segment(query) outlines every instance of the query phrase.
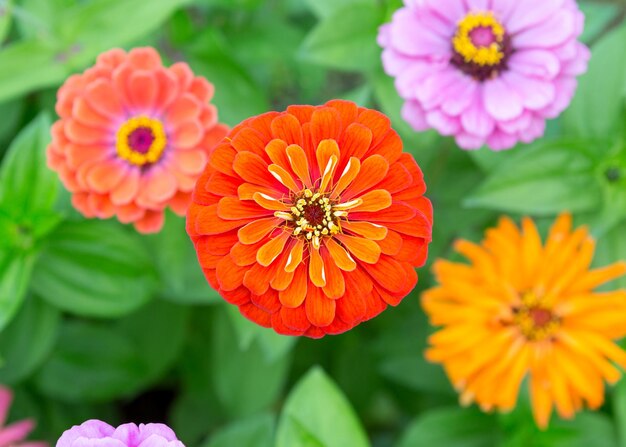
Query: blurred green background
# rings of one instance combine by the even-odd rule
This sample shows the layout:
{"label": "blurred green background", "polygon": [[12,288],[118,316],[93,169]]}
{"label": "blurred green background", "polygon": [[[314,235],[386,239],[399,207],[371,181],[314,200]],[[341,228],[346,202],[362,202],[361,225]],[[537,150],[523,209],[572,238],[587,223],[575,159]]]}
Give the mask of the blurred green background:
{"label": "blurred green background", "polygon": [[16,389],[16,399],[10,418],[35,417],[39,425],[33,437],[54,443],[62,431],[89,418],[100,418],[110,423],[159,421],[169,423],[188,446],[236,447],[440,447],[626,447],[626,381],[610,389],[601,412],[580,414],[573,423],[554,419],[548,432],[539,432],[534,426],[525,394],[513,414],[486,415],[473,408],[461,408],[441,368],[425,362],[422,355],[430,329],[419,305],[419,292],[433,284],[428,267],[421,269],[419,286],[401,305],[343,335],[314,340],[281,337],[242,318],[235,307],[226,305],[203,279],[181,219],[169,214],[164,231],[146,238],[113,221],[86,221],[71,208],[68,195],[46,165],[44,152],[54,114],[55,93],[66,77],[91,65],[99,53],[113,47],[155,46],[168,63],[183,60],[215,84],[220,120],[232,126],[250,116],[296,103],[320,104],[332,98],[345,98],[386,112],[423,169],[435,209],[435,232],[429,260],[452,256],[450,244],[458,236],[475,240],[502,214],[535,216],[544,228],[561,210],[574,211],[577,223],[588,223],[599,240],[596,260],[599,265],[626,258],[626,1],[580,1],[588,20],[583,40],[592,47],[593,59],[571,107],[560,119],[550,123],[546,139],[501,154],[483,150],[467,153],[433,132],[415,134],[400,118],[401,101],[390,78],[383,73],[376,39],[377,29],[402,3],[396,0],[0,0],[0,8],[0,246],[0,382]]}

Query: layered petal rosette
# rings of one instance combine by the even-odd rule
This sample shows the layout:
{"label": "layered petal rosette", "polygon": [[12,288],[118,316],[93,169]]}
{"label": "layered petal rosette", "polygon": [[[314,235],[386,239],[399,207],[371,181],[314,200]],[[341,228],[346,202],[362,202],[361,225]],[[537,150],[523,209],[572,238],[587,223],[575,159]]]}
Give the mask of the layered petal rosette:
{"label": "layered petal rosette", "polygon": [[137,425],[133,423],[124,424],[115,428],[104,422],[97,420],[89,420],[80,425],[65,431],[57,442],[56,447],[184,447],[183,443],[178,440],[174,432],[167,425],[154,423]]}
{"label": "layered petal rosette", "polygon": [[432,216],[431,203],[424,196],[426,188],[420,168],[409,154],[402,152],[402,142],[385,115],[345,101],[332,101],[323,106],[291,106],[284,113],[271,112],[245,121],[234,129],[211,155],[209,164],[197,184],[188,216],[187,227],[208,281],[228,302],[238,306],[242,314],[257,323],[283,334],[316,337],[343,332],[379,314],[389,304],[395,306],[412,290],[418,280],[414,268],[424,265],[431,236]]}
{"label": "layered petal rosette", "polygon": [[626,353],[615,341],[626,335],[626,291],[596,292],[595,288],[626,273],[626,262],[621,261],[605,267],[590,269],[595,244],[586,227],[573,228],[570,214],[563,214],[554,223],[544,245],[533,220],[526,218],[519,229],[509,218],[502,218],[497,227],[487,230],[485,240],[480,244],[459,240],[455,246],[456,250],[469,260],[468,264],[437,260],[433,268],[439,285],[423,293],[423,304],[432,324],[442,328],[430,338],[430,347],[425,355],[430,361],[442,364],[456,389],[461,393],[461,402],[467,405],[474,401],[484,410],[510,411],[515,407],[522,383],[527,377],[534,417],[541,428],[547,427],[553,408],[561,417],[571,418],[585,406],[595,410],[604,403],[604,382],[616,383],[622,375],[618,367],[626,368]]}
{"label": "layered petal rosette", "polygon": [[555,118],[569,105],[577,86],[576,77],[585,72],[590,54],[587,48],[577,40],[583,29],[584,17],[574,0],[405,0],[405,6],[395,13],[391,23],[381,26],[378,43],[383,47],[383,65],[388,74],[395,77],[397,90],[405,101],[402,114],[415,130],[435,129],[443,135],[454,135],[459,146],[465,149],[477,149],[485,144],[495,150],[509,149],[520,141],[528,143],[543,135],[547,119]]}
{"label": "layered petal rosette", "polygon": [[59,174],[66,188],[72,193],[72,204],[87,217],[108,218],[115,216],[123,223],[132,223],[138,231],[145,233],[156,232],[162,227],[166,207],[183,216],[186,212],[195,183],[207,163],[209,150],[227,133],[226,127],[218,123],[217,109],[209,103],[214,87],[204,78],[195,76],[186,63],[177,63],[168,68],[163,66],[159,54],[153,48],[138,48],[127,53],[119,48],[100,54],[95,66],[78,75],[71,76],[59,90],[56,108],[60,118],[52,127],[52,141],[48,148],[48,165]]}

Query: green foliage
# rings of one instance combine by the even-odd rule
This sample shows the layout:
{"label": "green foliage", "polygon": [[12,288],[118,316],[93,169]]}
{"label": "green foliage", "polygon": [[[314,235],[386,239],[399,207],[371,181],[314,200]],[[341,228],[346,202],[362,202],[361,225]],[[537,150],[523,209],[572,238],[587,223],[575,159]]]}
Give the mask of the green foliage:
{"label": "green foliage", "polygon": [[263,415],[243,420],[230,425],[216,433],[211,437],[210,442],[206,443],[204,447],[229,447],[233,446],[242,447],[273,447],[274,417],[270,415]]}

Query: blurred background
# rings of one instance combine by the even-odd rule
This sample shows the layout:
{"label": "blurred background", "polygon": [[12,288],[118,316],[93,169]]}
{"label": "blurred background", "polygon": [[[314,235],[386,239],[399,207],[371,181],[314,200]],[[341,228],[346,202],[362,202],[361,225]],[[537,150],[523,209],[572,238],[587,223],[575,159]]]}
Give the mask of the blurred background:
{"label": "blurred background", "polygon": [[320,104],[332,98],[345,98],[385,112],[424,171],[435,213],[435,229],[429,264],[437,257],[454,257],[450,242],[459,237],[480,241],[483,231],[502,214],[535,216],[544,227],[562,210],[574,211],[577,223],[588,223],[598,240],[597,263],[604,264],[626,257],[626,1],[579,1],[588,21],[583,39],[592,48],[593,58],[572,106],[560,119],[549,124],[548,139],[500,154],[488,151],[462,152],[448,139],[431,132],[416,134],[400,119],[401,100],[381,66],[376,30],[401,4],[400,0],[0,0],[0,365],[0,382],[16,390],[10,420],[33,417],[39,425],[31,438],[54,442],[65,429],[94,417],[111,423],[168,422],[187,446],[314,447],[409,447],[626,446],[626,381],[609,390],[606,404],[600,412],[580,414],[573,423],[555,419],[547,432],[536,430],[524,392],[513,414],[486,415],[473,408],[462,408],[441,367],[426,363],[422,354],[431,329],[419,306],[420,291],[432,285],[429,267],[421,268],[418,288],[397,307],[345,334],[316,341],[282,337],[248,322],[209,287],[200,271],[182,219],[170,214],[163,232],[146,238],[114,221],[86,221],[70,207],[69,196],[46,166],[45,157],[57,89],[69,75],[91,66],[99,53],[113,47],[155,46],[166,62],[184,61],[215,85],[220,120],[232,126],[247,117],[297,103]]}

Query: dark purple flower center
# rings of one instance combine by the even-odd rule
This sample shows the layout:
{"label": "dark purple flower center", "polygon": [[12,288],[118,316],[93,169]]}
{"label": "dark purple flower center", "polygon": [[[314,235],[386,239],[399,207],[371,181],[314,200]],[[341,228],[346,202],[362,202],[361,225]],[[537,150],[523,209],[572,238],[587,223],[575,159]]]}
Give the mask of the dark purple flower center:
{"label": "dark purple flower center", "polygon": [[155,139],[152,129],[149,127],[139,127],[134,130],[128,135],[128,144],[131,149],[136,152],[143,154],[147,153],[150,149]]}

